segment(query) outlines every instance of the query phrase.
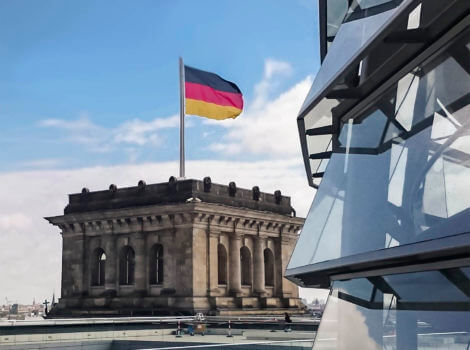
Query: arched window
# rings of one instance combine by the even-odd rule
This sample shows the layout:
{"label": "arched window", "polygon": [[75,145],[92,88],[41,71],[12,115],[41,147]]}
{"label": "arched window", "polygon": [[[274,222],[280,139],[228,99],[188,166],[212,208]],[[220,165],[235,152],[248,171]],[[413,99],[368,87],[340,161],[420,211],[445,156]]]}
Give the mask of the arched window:
{"label": "arched window", "polygon": [[244,246],[240,249],[241,276],[241,281],[242,285],[252,285],[252,270],[251,253],[248,247]]}
{"label": "arched window", "polygon": [[223,244],[218,244],[217,254],[218,260],[218,284],[227,284],[227,252]]}
{"label": "arched window", "polygon": [[272,249],[266,248],[264,251],[264,263],[265,281],[265,285],[268,286],[274,286],[274,256],[271,250]]}
{"label": "arched window", "polygon": [[120,250],[119,269],[119,279],[120,285],[129,285],[134,284],[134,277],[135,255],[134,250],[129,246],[125,246]]}
{"label": "arched window", "polygon": [[150,276],[149,275],[150,284],[162,284],[163,282],[164,273],[163,262],[164,262],[163,257],[163,246],[160,244],[155,244],[152,248],[150,254],[150,266],[149,270]]}
{"label": "arched window", "polygon": [[93,253],[91,273],[92,273],[91,284],[94,286],[104,286],[105,280],[105,271],[106,255],[103,249],[97,248]]}

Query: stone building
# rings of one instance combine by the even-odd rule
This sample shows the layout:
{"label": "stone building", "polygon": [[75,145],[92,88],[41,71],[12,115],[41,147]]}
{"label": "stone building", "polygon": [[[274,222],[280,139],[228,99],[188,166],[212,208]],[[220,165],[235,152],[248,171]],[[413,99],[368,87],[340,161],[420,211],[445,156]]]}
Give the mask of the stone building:
{"label": "stone building", "polygon": [[215,314],[260,313],[275,313],[299,308],[298,287],[282,277],[304,220],[296,217],[289,198],[277,191],[273,194],[263,193],[256,186],[251,190],[237,188],[233,181],[228,186],[213,184],[208,177],[203,180],[177,180],[172,176],[168,183],[146,185],[142,180],[136,187],[118,189],[112,184],[108,190],[92,192],[85,188],[78,194],[71,194],[63,215],[45,218],[52,224],[60,228],[63,240],[62,269],[62,288],[60,301],[51,312],[51,316],[185,314],[200,312]]}

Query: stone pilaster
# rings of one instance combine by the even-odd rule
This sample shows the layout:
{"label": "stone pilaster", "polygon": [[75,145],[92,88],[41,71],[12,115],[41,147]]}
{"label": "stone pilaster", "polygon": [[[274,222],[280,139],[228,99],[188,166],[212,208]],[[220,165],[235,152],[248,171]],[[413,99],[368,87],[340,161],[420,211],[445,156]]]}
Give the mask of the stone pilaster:
{"label": "stone pilaster", "polygon": [[209,262],[208,266],[209,272],[209,295],[213,294],[218,295],[217,290],[218,292],[218,244],[220,232],[209,232],[208,237],[209,252],[208,256]]}
{"label": "stone pilaster", "polygon": [[258,236],[254,240],[253,258],[254,284],[254,292],[260,295],[265,295],[265,282],[264,259],[264,251],[265,239]]}
{"label": "stone pilaster", "polygon": [[147,286],[146,280],[147,275],[146,271],[147,271],[145,262],[146,262],[145,238],[142,233],[138,233],[133,237],[135,249],[135,291],[141,293],[145,293]]}
{"label": "stone pilaster", "polygon": [[104,248],[106,256],[105,269],[105,290],[109,293],[116,293],[117,277],[117,266],[118,262],[117,245],[117,239],[115,235],[107,235],[104,244]]}
{"label": "stone pilaster", "polygon": [[294,248],[295,243],[295,239],[284,237],[283,236],[279,243],[280,243],[281,255],[280,254],[281,260],[279,264],[281,268],[281,275],[280,275],[282,283],[282,297],[289,297],[298,298],[298,287],[293,283],[283,277],[285,271],[287,267],[288,262]]}
{"label": "stone pilaster", "polygon": [[283,284],[285,279],[283,276],[284,273],[283,266],[287,264],[283,260],[283,252],[282,250],[283,246],[281,243],[281,239],[276,239],[274,242],[274,250],[273,252],[275,257],[274,270],[275,268],[274,289],[274,296],[279,297],[283,297]]}
{"label": "stone pilaster", "polygon": [[229,258],[229,285],[231,293],[241,293],[242,289],[241,288],[241,275],[240,258],[241,238],[233,233],[230,237]]}

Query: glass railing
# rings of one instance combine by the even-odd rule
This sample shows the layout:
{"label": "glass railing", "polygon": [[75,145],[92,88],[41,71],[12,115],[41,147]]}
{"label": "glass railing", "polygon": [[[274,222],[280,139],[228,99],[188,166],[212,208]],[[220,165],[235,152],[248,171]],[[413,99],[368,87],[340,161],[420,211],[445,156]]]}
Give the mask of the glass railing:
{"label": "glass railing", "polygon": [[218,349],[225,350],[233,349],[237,350],[248,349],[253,350],[260,349],[271,349],[282,350],[293,349],[297,350],[304,349],[312,349],[313,343],[313,339],[305,339],[303,340],[281,341],[263,341],[246,343],[228,344],[210,344],[187,346],[188,345],[183,346],[156,348],[138,349],[141,350],[160,350],[193,349],[209,349],[214,350]]}
{"label": "glass railing", "polygon": [[255,319],[243,322],[235,319],[229,323],[227,319],[221,318],[215,318],[207,322],[194,322],[194,318],[158,318],[115,318],[73,319],[30,321],[0,321],[0,349],[37,349],[45,347],[49,349],[91,349],[95,350],[134,349],[186,348],[195,346],[200,349],[206,347],[227,349],[237,344],[237,349],[300,349],[307,348],[311,349],[315,338],[318,321],[308,320],[286,324],[282,321]]}

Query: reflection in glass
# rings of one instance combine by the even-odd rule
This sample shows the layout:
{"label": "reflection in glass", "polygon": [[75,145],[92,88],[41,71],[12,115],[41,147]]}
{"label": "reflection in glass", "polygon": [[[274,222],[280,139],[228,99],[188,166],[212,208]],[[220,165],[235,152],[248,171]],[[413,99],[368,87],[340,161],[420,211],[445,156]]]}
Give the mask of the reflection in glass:
{"label": "reflection in glass", "polygon": [[339,138],[340,147],[334,150],[290,263],[291,268],[365,252],[447,236],[470,232],[470,188],[467,183],[470,176],[470,71],[470,62],[458,58],[470,56],[468,45],[470,38],[468,30],[436,58],[421,65],[405,76],[368,110],[350,122],[343,124]]}
{"label": "reflection in glass", "polygon": [[467,267],[403,274],[388,275],[334,282],[315,342],[313,349],[354,349],[377,350],[432,349],[467,350],[470,343],[470,297],[469,293],[470,281],[464,271]]}
{"label": "reflection in glass", "polygon": [[357,124],[352,123],[345,124],[339,137],[340,142],[348,147],[378,147],[380,143],[382,134],[376,132],[379,130],[383,130],[387,121],[387,118],[381,110],[376,110],[361,123]]}
{"label": "reflection in glass", "polygon": [[399,5],[404,0],[359,0],[355,1],[341,0],[327,0],[326,3],[327,21],[326,19],[327,26],[326,31],[328,44],[330,44],[334,39],[338,31],[340,26],[344,23],[378,14],[391,9]]}

